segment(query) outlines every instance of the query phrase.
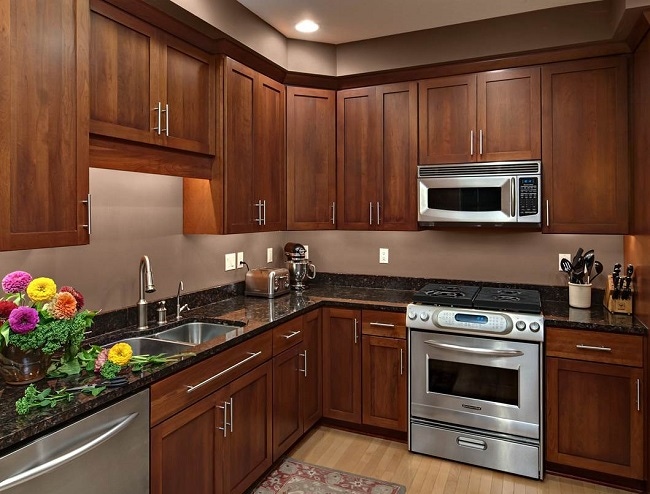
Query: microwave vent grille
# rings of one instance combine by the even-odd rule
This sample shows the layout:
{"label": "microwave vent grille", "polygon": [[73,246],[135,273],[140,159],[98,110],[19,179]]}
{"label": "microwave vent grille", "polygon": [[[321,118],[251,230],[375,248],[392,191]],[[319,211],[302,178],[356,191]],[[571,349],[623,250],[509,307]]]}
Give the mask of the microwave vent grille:
{"label": "microwave vent grille", "polygon": [[503,162],[481,163],[475,163],[452,165],[438,165],[418,166],[418,178],[428,178],[452,176],[452,177],[465,176],[484,176],[507,175],[540,174],[541,170],[541,161],[527,161],[525,162]]}

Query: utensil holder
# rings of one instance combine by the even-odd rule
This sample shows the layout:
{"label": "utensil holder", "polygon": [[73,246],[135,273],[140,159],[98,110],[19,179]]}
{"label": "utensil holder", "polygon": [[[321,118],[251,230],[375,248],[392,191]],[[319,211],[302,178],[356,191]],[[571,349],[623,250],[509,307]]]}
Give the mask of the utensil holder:
{"label": "utensil holder", "polygon": [[630,286],[628,290],[624,292],[615,289],[612,275],[608,275],[608,280],[605,293],[603,300],[603,304],[609,312],[631,315],[633,311],[633,298],[634,290],[632,284]]}
{"label": "utensil holder", "polygon": [[569,282],[569,306],[576,308],[591,308],[591,292],[592,284],[577,284]]}

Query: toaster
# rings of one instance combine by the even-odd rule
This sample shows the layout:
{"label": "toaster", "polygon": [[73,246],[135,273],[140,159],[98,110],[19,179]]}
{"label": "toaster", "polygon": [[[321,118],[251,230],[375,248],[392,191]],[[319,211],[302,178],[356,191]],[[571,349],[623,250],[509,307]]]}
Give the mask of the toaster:
{"label": "toaster", "polygon": [[257,268],[247,271],[245,279],[245,295],[258,296],[258,297],[273,298],[290,292],[290,278],[288,269],[284,268]]}

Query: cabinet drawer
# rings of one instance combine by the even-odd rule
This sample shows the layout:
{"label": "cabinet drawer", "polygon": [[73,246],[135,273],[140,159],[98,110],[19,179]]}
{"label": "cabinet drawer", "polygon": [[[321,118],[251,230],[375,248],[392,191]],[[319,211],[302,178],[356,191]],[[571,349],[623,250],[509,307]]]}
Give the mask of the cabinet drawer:
{"label": "cabinet drawer", "polygon": [[365,334],[378,336],[399,338],[406,339],[405,313],[391,312],[372,310],[362,310],[362,334]]}
{"label": "cabinet drawer", "polygon": [[569,329],[547,328],[546,333],[546,352],[547,356],[596,362],[607,363],[639,367],[643,367],[643,337],[639,336],[607,333]]}
{"label": "cabinet drawer", "polygon": [[204,397],[252,369],[271,357],[272,349],[272,336],[270,331],[253,338],[152,385],[151,390],[151,422],[152,426],[171,416],[180,410]]}
{"label": "cabinet drawer", "polygon": [[297,317],[273,329],[273,355],[277,355],[298,343],[302,342],[303,338],[303,317]]}

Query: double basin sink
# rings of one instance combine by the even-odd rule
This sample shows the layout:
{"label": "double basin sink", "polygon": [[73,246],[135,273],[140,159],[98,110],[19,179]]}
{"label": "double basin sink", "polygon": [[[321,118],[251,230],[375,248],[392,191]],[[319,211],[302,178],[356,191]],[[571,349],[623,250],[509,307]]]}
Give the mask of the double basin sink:
{"label": "double basin sink", "polygon": [[185,323],[148,336],[136,337],[118,340],[130,344],[134,355],[157,355],[162,353],[172,355],[187,352],[191,352],[193,347],[229,333],[242,327],[234,322],[206,322],[194,321]]}

